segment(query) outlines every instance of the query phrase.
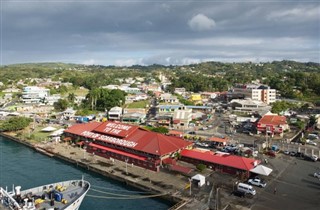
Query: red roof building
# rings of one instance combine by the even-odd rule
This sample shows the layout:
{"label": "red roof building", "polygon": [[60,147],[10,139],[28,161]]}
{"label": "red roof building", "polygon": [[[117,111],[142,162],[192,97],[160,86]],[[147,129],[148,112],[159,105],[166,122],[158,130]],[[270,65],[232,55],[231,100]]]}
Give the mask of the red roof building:
{"label": "red roof building", "polygon": [[214,170],[215,170],[232,174],[244,174],[247,178],[250,174],[250,170],[254,168],[261,161],[253,159],[234,155],[231,155],[227,153],[215,153],[210,151],[189,150],[185,149],[181,151],[181,160],[195,164],[199,164],[201,163],[206,165]]}
{"label": "red roof building", "polygon": [[83,140],[87,142],[87,151],[108,158],[113,158],[128,162],[129,163],[153,170],[158,171],[161,164],[162,160],[169,157],[178,151],[192,145],[194,143],[188,142],[181,138],[171,136],[167,136],[159,133],[149,131],[133,125],[124,124],[117,122],[106,121],[101,123],[95,122],[84,124],[77,124],[64,131],[66,136],[70,136],[74,139]]}
{"label": "red roof building", "polygon": [[212,142],[214,142],[218,144],[226,145],[228,141],[229,140],[225,138],[213,137],[215,136],[211,137],[208,139],[208,140]]}
{"label": "red roof building", "polygon": [[286,122],[286,118],[285,116],[271,115],[265,115],[258,121],[257,126],[257,132],[258,134],[263,133],[267,133],[272,135],[277,134],[281,136],[283,136],[284,131],[290,129],[288,123]]}

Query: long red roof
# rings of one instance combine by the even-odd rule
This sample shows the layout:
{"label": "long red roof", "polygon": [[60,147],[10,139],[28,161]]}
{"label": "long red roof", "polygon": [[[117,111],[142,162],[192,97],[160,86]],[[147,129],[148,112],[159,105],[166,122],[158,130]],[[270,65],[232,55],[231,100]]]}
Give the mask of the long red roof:
{"label": "long red roof", "polygon": [[[228,154],[224,154],[214,153],[210,151],[200,152],[201,151],[189,150],[185,149],[181,151],[181,156],[199,160],[202,160],[207,162],[216,164],[223,165],[234,168],[248,171],[254,168],[254,161],[258,161],[253,159]],[[260,161],[256,162],[260,164]]]}
{"label": "long red roof", "polygon": [[[105,125],[111,125],[106,122],[102,123],[96,122],[91,123],[81,124],[77,124],[65,130],[64,132],[87,137],[88,138],[104,141],[114,144],[120,145],[126,147],[132,148],[139,151],[160,156],[174,152],[180,149],[186,148],[188,146],[193,144],[192,142],[188,142],[180,138],[172,136],[168,136],[158,133],[149,131],[142,129],[138,126],[126,127],[124,126],[132,126],[116,122],[111,122],[113,123],[112,127],[115,127],[116,129],[125,128],[125,132],[118,131],[118,135],[111,135],[110,131],[104,132]],[[123,138],[120,137],[123,136]]]}
{"label": "long red roof", "polygon": [[275,126],[287,124],[286,119],[286,117],[285,116],[271,115],[266,115],[264,116],[260,119],[258,123],[260,124],[271,125],[275,125]]}

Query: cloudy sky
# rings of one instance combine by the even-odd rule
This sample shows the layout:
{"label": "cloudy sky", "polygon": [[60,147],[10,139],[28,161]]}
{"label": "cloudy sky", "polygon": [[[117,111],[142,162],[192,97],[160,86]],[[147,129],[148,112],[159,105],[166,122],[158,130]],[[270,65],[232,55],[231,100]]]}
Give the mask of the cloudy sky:
{"label": "cloudy sky", "polygon": [[320,62],[320,0],[314,0],[182,0],[96,0],[88,1],[80,0],[74,1],[64,0],[1,0],[1,64],[25,63],[34,62],[62,62],[84,64],[116,65],[120,66],[137,64],[144,65],[154,64],[175,65],[196,63],[204,61],[241,62],[261,62],[287,59],[291,60]]}

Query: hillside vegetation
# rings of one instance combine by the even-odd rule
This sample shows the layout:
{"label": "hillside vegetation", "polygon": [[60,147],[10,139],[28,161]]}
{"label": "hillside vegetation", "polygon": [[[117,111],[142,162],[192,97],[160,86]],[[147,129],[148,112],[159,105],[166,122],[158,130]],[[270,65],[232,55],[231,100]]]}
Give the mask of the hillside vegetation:
{"label": "hillside vegetation", "polygon": [[0,69],[0,81],[6,85],[11,84],[23,79],[30,78],[52,78],[52,80],[61,80],[65,82],[70,82],[77,87],[82,86],[90,90],[104,85],[113,84],[120,84],[118,78],[139,77],[144,77],[146,84],[159,76],[160,71],[171,80],[172,84],[169,88],[169,91],[173,91],[175,87],[184,87],[189,91],[197,92],[202,91],[225,91],[233,85],[237,83],[249,83],[254,80],[258,80],[262,83],[269,85],[270,87],[278,90],[282,97],[294,99],[299,99],[314,102],[320,101],[320,68],[319,63],[303,63],[292,61],[275,61],[264,63],[232,63],[210,62],[180,66],[164,66],[160,65],[142,66],[137,65],[129,67],[101,66],[102,65],[87,65],[56,63],[47,63],[21,64],[2,66]]}

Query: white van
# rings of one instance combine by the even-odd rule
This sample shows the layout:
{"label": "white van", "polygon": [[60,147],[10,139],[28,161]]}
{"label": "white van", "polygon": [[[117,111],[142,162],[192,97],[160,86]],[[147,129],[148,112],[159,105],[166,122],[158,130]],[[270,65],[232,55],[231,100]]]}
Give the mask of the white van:
{"label": "white van", "polygon": [[238,183],[237,188],[238,190],[244,192],[248,194],[255,195],[256,193],[256,191],[251,185],[243,183]]}

